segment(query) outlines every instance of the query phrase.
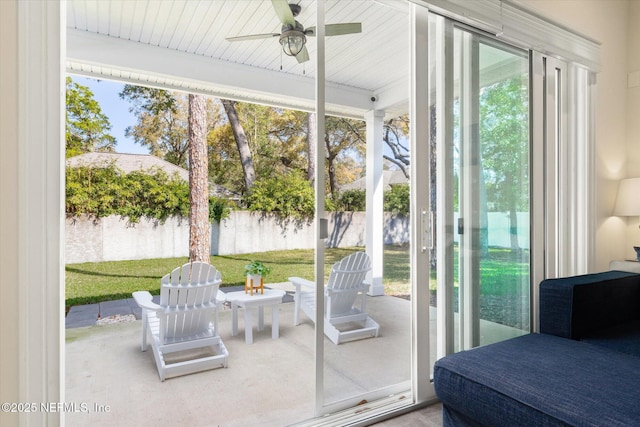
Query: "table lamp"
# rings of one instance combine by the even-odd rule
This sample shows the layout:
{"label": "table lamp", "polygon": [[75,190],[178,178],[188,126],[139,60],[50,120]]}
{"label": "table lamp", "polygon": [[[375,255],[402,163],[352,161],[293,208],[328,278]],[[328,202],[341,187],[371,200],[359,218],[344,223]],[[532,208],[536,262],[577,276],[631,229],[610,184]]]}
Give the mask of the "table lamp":
{"label": "table lamp", "polygon": [[[640,178],[628,178],[620,181],[615,205],[613,214],[617,216],[640,216]],[[640,247],[634,245],[634,248],[638,261],[640,261]]]}
{"label": "table lamp", "polygon": [[620,216],[640,216],[640,178],[628,178],[620,181],[615,205],[613,215]]}

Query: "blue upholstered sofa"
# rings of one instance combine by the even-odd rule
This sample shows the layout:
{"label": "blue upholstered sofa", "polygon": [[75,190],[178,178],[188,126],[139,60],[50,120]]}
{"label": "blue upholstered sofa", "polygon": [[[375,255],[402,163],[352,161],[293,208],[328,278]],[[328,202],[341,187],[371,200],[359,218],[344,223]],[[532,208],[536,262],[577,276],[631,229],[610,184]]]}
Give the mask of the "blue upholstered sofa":
{"label": "blue upholstered sofa", "polygon": [[540,333],[531,334],[447,356],[436,363],[434,373],[435,390],[443,406],[443,425],[451,426],[640,426],[640,274],[616,271],[546,280],[540,284]]}

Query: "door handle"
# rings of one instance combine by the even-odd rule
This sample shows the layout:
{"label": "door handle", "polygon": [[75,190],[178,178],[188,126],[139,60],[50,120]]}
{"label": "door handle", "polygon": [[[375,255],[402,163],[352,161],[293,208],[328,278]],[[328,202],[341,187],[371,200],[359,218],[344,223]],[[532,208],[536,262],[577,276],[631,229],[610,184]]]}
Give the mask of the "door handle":
{"label": "door handle", "polygon": [[429,241],[429,250],[433,250],[435,245],[434,242],[435,241],[434,236],[434,232],[433,232],[435,224],[435,219],[434,212],[430,210],[429,215],[429,230],[428,228],[429,237],[428,235]]}
{"label": "door handle", "polygon": [[421,252],[425,252],[434,248],[434,242],[433,235],[432,231],[434,226],[434,215],[433,211],[421,210]]}
{"label": "door handle", "polygon": [[428,244],[427,242],[428,238],[428,232],[427,227],[428,229],[427,220],[427,213],[424,209],[421,212],[421,252],[423,253],[427,250]]}

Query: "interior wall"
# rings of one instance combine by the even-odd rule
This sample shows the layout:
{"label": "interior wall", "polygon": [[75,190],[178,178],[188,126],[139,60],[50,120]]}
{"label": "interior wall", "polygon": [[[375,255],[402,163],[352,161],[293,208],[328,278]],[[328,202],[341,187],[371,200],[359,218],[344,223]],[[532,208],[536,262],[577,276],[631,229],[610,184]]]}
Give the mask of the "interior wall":
{"label": "interior wall", "polygon": [[[627,92],[627,169],[626,177],[640,177],[640,1],[629,1],[628,26],[628,68],[629,76]],[[637,217],[627,218],[627,228],[625,250],[625,257],[633,259],[634,253],[629,249],[633,246],[640,246],[640,219]]]}
{"label": "interior wall", "polygon": [[[535,12],[601,43],[601,71],[597,76],[596,102],[595,181],[595,203],[597,211],[595,217],[595,262],[590,267],[591,272],[606,270],[610,261],[632,257],[634,252],[627,237],[627,219],[611,216],[617,191],[618,181],[631,173],[631,163],[635,163],[635,174],[640,174],[640,152],[636,152],[635,162],[629,160],[631,141],[640,139],[640,123],[634,123],[634,130],[626,124],[631,121],[627,112],[627,63],[635,60],[635,69],[640,70],[639,38],[640,29],[636,28],[640,22],[640,4],[634,1],[622,0],[521,0],[517,3]],[[640,88],[634,88],[635,96],[636,118],[640,110]],[[633,35],[636,43],[626,42]],[[635,58],[631,58],[631,50],[635,50]]]}
{"label": "interior wall", "polygon": [[[17,79],[17,67],[13,66],[18,60],[17,17],[17,2],[0,1],[0,54],[3,58],[0,62],[0,91],[3,95],[0,99],[0,160],[0,242],[0,269],[2,276],[0,283],[0,293],[3,303],[0,313],[0,402],[20,402],[20,394],[18,370],[20,361],[17,349],[19,345],[19,332],[15,325],[18,314],[19,290],[17,285],[19,277],[17,253],[19,238],[16,226],[19,217],[17,208],[18,198],[18,173],[17,169],[18,159],[17,145],[5,142],[17,140],[18,124],[17,107],[18,103]],[[18,414],[3,411],[0,415],[0,425],[18,425]]]}

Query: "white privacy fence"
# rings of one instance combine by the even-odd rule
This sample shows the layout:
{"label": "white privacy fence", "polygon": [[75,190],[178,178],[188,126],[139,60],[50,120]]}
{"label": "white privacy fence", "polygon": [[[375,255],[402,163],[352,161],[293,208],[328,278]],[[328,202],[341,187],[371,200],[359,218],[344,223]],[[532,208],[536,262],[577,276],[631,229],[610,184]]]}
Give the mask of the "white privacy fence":
{"label": "white privacy fence", "polygon": [[[93,262],[174,257],[188,257],[189,220],[174,216],[163,222],[142,218],[139,223],[132,224],[118,215],[94,220],[83,217],[66,219],[65,263]],[[214,222],[211,227],[211,255],[224,255],[281,250],[315,248],[313,222],[288,219],[283,220],[274,216],[245,211],[233,211],[229,218],[218,224]],[[325,215],[329,221],[327,247],[342,247],[365,246],[365,212],[329,212]],[[408,219],[385,214],[385,244],[401,244],[409,241],[409,230]]]}
{"label": "white privacy fence", "polygon": [[[132,224],[117,215],[94,220],[84,217],[66,219],[65,262],[72,263],[178,257],[188,257],[189,219],[174,217],[162,223],[156,220],[141,219],[139,223]],[[240,254],[275,250],[308,249],[315,248],[313,222],[288,219],[283,220],[273,216],[247,211],[233,211],[228,219],[219,224],[213,223],[211,229],[211,255]],[[329,221],[327,247],[342,247],[365,246],[365,212],[327,212],[326,217]],[[409,218],[386,213],[384,220],[384,244],[404,244],[410,241]],[[488,213],[489,228],[488,241],[489,246],[510,247],[509,220],[507,213]],[[528,214],[519,214],[519,227],[524,230],[518,238],[521,249],[529,249]]]}

